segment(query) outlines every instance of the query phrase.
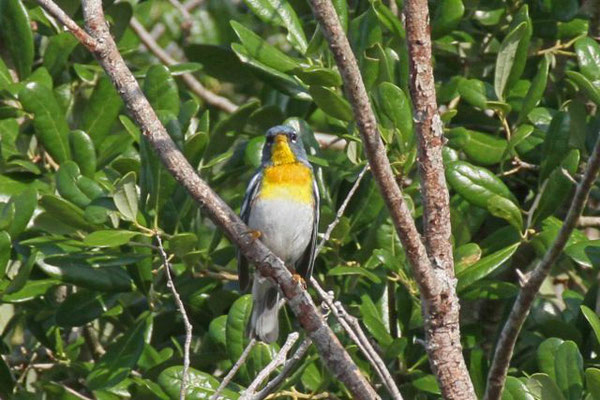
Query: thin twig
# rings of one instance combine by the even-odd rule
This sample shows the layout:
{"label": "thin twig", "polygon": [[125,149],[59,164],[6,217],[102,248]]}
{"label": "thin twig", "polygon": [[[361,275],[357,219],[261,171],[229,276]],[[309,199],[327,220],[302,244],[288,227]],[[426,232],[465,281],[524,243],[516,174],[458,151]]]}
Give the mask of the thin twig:
{"label": "thin twig", "polygon": [[293,355],[286,361],[284,366],[278,375],[265,385],[265,387],[252,397],[252,400],[263,400],[281,384],[294,369],[298,363],[302,360],[308,351],[312,342],[307,336],[299,346]]}
{"label": "thin twig", "polygon": [[38,0],[38,4],[61,23],[86,47],[92,51],[96,48],[97,44],[96,40],[75,23],[60,7],[50,0]]}
{"label": "thin twig", "polygon": [[[402,399],[400,392],[384,362],[373,347],[362,329],[358,320],[347,312],[339,301],[335,301],[332,294],[328,293],[323,289],[315,278],[311,276],[310,283],[317,291],[321,300],[325,302],[341,325],[346,331],[350,337],[361,350],[369,362],[372,364],[380,378],[394,399]],[[316,255],[318,255],[330,237],[332,232],[340,221],[347,207],[355,193],[359,187],[362,180],[369,168],[368,163],[358,175],[352,187],[338,210],[334,219],[328,226],[325,233],[316,250]]]}
{"label": "thin twig", "polygon": [[165,272],[167,277],[167,285],[171,291],[176,304],[184,322],[185,332],[183,367],[180,391],[180,400],[185,400],[190,362],[190,351],[192,335],[192,326],[186,313],[184,305],[176,289],[171,273],[171,269],[166,252],[165,252],[160,234],[157,232],[156,237],[160,254],[162,258]]}
{"label": "thin twig", "polygon": [[496,400],[501,398],[510,362],[519,333],[529,313],[534,300],[543,282],[548,275],[552,266],[563,251],[570,236],[580,219],[589,195],[600,169],[600,139],[597,139],[595,146],[587,165],[581,183],[579,183],[564,222],[553,244],[547,251],[541,261],[530,274],[526,275],[526,279],[513,306],[510,314],[502,330],[495,352],[493,362],[490,368],[485,396],[485,400]]}
{"label": "thin twig", "polygon": [[[190,90],[209,104],[222,110],[229,113],[233,113],[237,109],[236,105],[226,98],[218,95],[208,90],[190,73],[184,73],[181,77]],[[143,44],[163,63],[168,66],[176,65],[178,62],[169,55],[166,51],[161,48],[151,35],[134,16],[130,21],[130,26],[140,39]]]}
{"label": "thin twig", "polygon": [[254,346],[256,345],[257,341],[255,338],[251,338],[249,342],[242,353],[239,358],[227,374],[223,379],[221,383],[209,400],[217,400],[220,394],[224,389],[231,381],[235,376],[237,372],[244,364]]}
{"label": "thin twig", "polygon": [[105,350],[102,345],[94,329],[90,324],[85,324],[82,329],[82,333],[85,341],[90,350],[93,359],[97,360],[105,354]]}
{"label": "thin twig", "polygon": [[286,360],[287,354],[298,339],[299,335],[297,332],[292,332],[287,337],[286,341],[277,354],[265,368],[263,368],[248,387],[244,393],[240,398],[240,400],[248,400],[253,399],[253,396],[258,388],[262,383],[278,366],[284,364]]}
{"label": "thin twig", "polygon": [[362,180],[369,168],[368,163],[361,171],[358,175],[352,187],[348,193],[342,204],[338,210],[334,219],[328,226],[316,250],[316,255],[315,256],[319,254],[327,241],[328,241],[333,231],[337,225],[340,221],[352,197],[359,187]]}

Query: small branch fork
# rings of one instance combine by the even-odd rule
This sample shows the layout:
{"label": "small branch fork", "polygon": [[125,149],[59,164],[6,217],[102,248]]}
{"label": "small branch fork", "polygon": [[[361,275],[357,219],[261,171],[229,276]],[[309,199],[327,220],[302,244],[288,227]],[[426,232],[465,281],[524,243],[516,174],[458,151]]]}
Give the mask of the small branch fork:
{"label": "small branch fork", "polygon": [[412,71],[411,89],[417,122],[420,176],[423,188],[422,194],[425,207],[424,220],[426,246],[422,241],[401,190],[396,182],[358,66],[350,45],[330,0],[310,0],[313,12],[321,27],[343,79],[346,94],[352,106],[355,119],[373,175],[382,194],[419,286],[422,300],[429,361],[439,383],[444,399],[476,399],[475,392],[462,353],[459,322],[459,305],[455,290],[456,280],[454,276],[450,229],[449,197],[445,181],[441,153],[442,141],[442,123],[437,110],[431,60],[431,40],[429,36],[429,14],[427,0],[405,0],[405,12],[408,44]]}
{"label": "small branch fork", "polygon": [[342,381],[355,399],[376,399],[377,395],[327,324],[305,289],[294,278],[283,262],[272,253],[262,242],[254,240],[245,234],[249,229],[222,199],[200,178],[170,137],[165,128],[160,122],[131,72],[127,67],[110,34],[103,12],[101,0],[83,0],[82,5],[87,34],[82,35],[80,30],[75,29],[75,24],[66,14],[57,12],[59,8],[50,0],[39,0],[39,4],[71,30],[94,55],[109,77],[124,101],[130,114],[141,129],[144,136],[155,150],[164,166],[171,174],[203,208],[207,215],[242,252],[249,261],[256,265],[261,274],[274,280],[279,286],[291,309],[319,352],[322,360],[336,378]]}
{"label": "small branch fork", "polygon": [[252,400],[255,393],[258,388],[262,383],[278,366],[284,364],[286,360],[287,354],[298,339],[299,335],[297,332],[289,334],[284,345],[280,349],[275,358],[273,358],[269,364],[258,374],[240,398],[240,400]]}
{"label": "small branch fork", "polygon": [[217,390],[215,392],[210,398],[210,400],[217,400],[220,394],[224,389],[231,381],[235,376],[237,372],[245,362],[249,356],[251,351],[257,343],[256,338],[251,338],[249,342],[243,351],[239,358],[234,365],[223,379]]}
{"label": "small branch fork", "polygon": [[183,367],[180,391],[180,400],[185,400],[188,378],[188,374],[190,363],[190,351],[192,335],[192,326],[190,322],[183,303],[177,291],[170,271],[171,267],[168,261],[168,257],[164,249],[161,237],[157,232],[156,237],[160,254],[162,258],[166,276],[167,278],[167,285],[171,291],[176,304],[183,319],[185,330],[184,355],[183,360]]}
{"label": "small branch fork", "polygon": [[591,190],[600,170],[600,139],[597,140],[581,181],[578,185],[566,217],[557,237],[540,262],[531,273],[523,275],[524,281],[510,314],[502,330],[495,352],[493,361],[488,376],[487,387],[484,400],[496,400],[501,398],[510,362],[519,333],[529,313],[534,300],[543,282],[548,275],[552,267],[564,249],[569,238],[580,219]]}

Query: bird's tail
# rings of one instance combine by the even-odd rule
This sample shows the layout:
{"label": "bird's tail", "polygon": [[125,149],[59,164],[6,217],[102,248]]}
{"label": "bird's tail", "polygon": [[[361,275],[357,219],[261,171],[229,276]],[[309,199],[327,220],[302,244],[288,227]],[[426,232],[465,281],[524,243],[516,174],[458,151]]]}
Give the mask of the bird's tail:
{"label": "bird's tail", "polygon": [[253,308],[249,328],[249,333],[251,337],[255,337],[266,343],[270,343],[277,340],[279,333],[279,329],[278,316],[280,295],[275,284],[268,279],[261,276],[257,271],[254,275],[254,280],[252,288]]}

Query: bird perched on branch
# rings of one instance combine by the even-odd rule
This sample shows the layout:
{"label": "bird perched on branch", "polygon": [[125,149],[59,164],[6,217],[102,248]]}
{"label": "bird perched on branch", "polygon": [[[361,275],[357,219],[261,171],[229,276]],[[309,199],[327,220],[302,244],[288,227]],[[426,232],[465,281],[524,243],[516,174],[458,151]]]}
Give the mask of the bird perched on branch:
{"label": "bird perched on branch", "polygon": [[[311,276],[314,263],[319,216],[319,194],[312,168],[308,161],[300,134],[290,126],[282,125],[267,130],[261,165],[249,183],[241,209],[241,219],[248,224],[254,235],[258,238],[276,255],[283,260],[290,271],[306,280]],[[253,308],[248,330],[249,335],[267,343],[277,340],[279,332],[278,316],[280,295],[276,283],[265,277],[255,270],[252,289]],[[246,290],[250,284],[248,262],[238,251],[238,271],[241,290]]]}

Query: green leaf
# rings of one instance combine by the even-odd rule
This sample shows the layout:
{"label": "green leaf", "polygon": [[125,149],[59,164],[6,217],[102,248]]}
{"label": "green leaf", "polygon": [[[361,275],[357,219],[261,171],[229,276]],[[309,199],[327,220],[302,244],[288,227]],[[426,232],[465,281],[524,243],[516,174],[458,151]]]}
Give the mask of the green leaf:
{"label": "green leaf", "polygon": [[463,161],[456,161],[449,163],[446,169],[446,177],[449,183],[455,191],[465,198],[468,202],[482,208],[487,208],[489,199],[496,195],[503,197],[517,204],[516,200],[506,185],[495,175],[489,170],[479,167],[473,165]]}
{"label": "green leaf", "polygon": [[[380,23],[396,37],[396,39],[405,40],[406,34],[402,23],[394,13],[380,0],[371,0],[371,5]],[[339,1],[346,5],[346,1]]]}
{"label": "green leaf", "polygon": [[6,269],[11,256],[12,247],[10,235],[5,231],[0,231],[0,280],[3,279],[6,273]]}
{"label": "green leaf", "polygon": [[34,58],[34,43],[30,20],[26,9],[23,3],[19,0],[0,0],[0,34],[4,45],[10,55],[18,73],[19,77],[23,80],[30,74]]}
{"label": "green leaf", "polygon": [[465,9],[462,0],[442,0],[437,3],[434,13],[433,20],[431,24],[432,29],[431,34],[433,38],[441,37],[455,29],[458,25],[464,14]]}
{"label": "green leaf", "polygon": [[83,208],[90,204],[91,200],[86,194],[81,191],[77,185],[77,179],[80,175],[80,173],[78,165],[72,161],[65,161],[56,174],[56,184],[58,192],[63,198],[80,207]]}
{"label": "green leaf", "polygon": [[311,99],[307,92],[306,87],[299,81],[275,69],[261,63],[251,57],[245,47],[242,46],[237,43],[233,43],[231,47],[241,62],[247,65],[257,76],[270,85],[286,94],[298,99],[309,100]]}
{"label": "green leaf", "polygon": [[508,375],[502,396],[501,400],[534,400],[534,397],[530,393],[524,383],[523,383],[518,379]]}
{"label": "green leaf", "polygon": [[576,343],[572,341],[566,341],[557,348],[555,355],[555,361],[556,382],[558,386],[567,400],[579,400],[583,391],[583,360]]}
{"label": "green leaf", "polygon": [[476,79],[461,79],[459,83],[457,88],[459,93],[467,102],[473,106],[483,110],[487,108],[487,92],[485,83],[480,80]]}
{"label": "green leaf", "polygon": [[589,267],[598,268],[600,265],[600,240],[586,240],[568,245],[565,249],[565,254],[567,255],[576,262],[584,266]]}
{"label": "green leaf", "polygon": [[353,117],[352,109],[349,103],[341,96],[333,90],[329,88],[318,86],[311,86],[309,91],[314,101],[324,112],[333,117],[347,122],[351,121]]}
{"label": "green leaf", "polygon": [[10,74],[9,70],[2,58],[0,58],[0,91],[1,91],[8,88],[8,87],[14,83],[11,75]]}
{"label": "green leaf", "polygon": [[583,314],[588,321],[593,331],[597,341],[600,343],[600,319],[596,313],[588,307],[584,305],[581,305],[580,308]]}
{"label": "green leaf", "polygon": [[185,56],[191,61],[197,62],[203,64],[203,72],[219,80],[227,82],[239,83],[244,84],[253,79],[253,76],[245,65],[239,59],[231,49],[220,46],[207,45],[203,44],[195,44],[184,47]]}
{"label": "green leaf", "polygon": [[449,144],[451,147],[463,150],[469,159],[480,165],[492,165],[497,164],[502,161],[505,157],[508,145],[506,140],[484,133],[466,129],[461,127],[450,129],[446,135],[449,140]]}
{"label": "green leaf", "polygon": [[531,111],[535,108],[542,98],[546,89],[550,62],[549,56],[544,56],[539,64],[537,72],[533,79],[525,97],[519,113],[519,120],[524,120]]}
{"label": "green leaf", "polygon": [[62,74],[66,67],[70,55],[79,42],[70,32],[62,32],[49,38],[48,46],[44,54],[43,66],[46,68],[52,77],[57,78]]}
{"label": "green leaf", "polygon": [[84,131],[76,130],[69,133],[69,140],[73,159],[78,165],[82,175],[92,177],[96,171],[96,154],[93,142],[89,136]]}
{"label": "green leaf", "polygon": [[121,179],[116,185],[116,191],[113,198],[116,207],[126,220],[135,222],[137,218],[138,208],[138,202],[139,202],[136,184],[136,177],[134,172],[130,172]]}
{"label": "green leaf", "polygon": [[540,182],[547,178],[552,171],[559,166],[568,153],[570,131],[570,117],[568,113],[564,111],[559,111],[554,115],[546,136],[543,149],[543,160],[540,173]]}
{"label": "green leaf", "polygon": [[310,85],[333,87],[338,87],[342,85],[342,79],[338,72],[332,69],[312,66],[307,67],[303,66],[293,70],[292,73],[302,80],[305,84]]}
{"label": "green leaf", "polygon": [[600,369],[596,368],[589,368],[585,370],[586,384],[586,388],[591,397],[592,400],[600,400]]}
{"label": "green leaf", "polygon": [[302,54],[306,52],[308,45],[301,23],[296,13],[287,0],[243,0],[249,9],[260,19],[266,23],[272,24],[286,28],[288,32],[287,38],[292,46]]}
{"label": "green leaf", "polygon": [[[246,330],[252,308],[252,295],[244,295],[236,300],[231,307],[227,316],[226,327],[225,333],[226,337],[227,352],[231,361],[234,363],[238,360],[247,345],[249,340],[246,334]],[[240,370],[240,375],[246,375],[247,379],[247,368],[244,364]]]}
{"label": "green leaf", "polygon": [[361,317],[362,322],[373,336],[379,343],[381,345],[386,347],[391,345],[393,343],[393,339],[385,325],[376,306],[368,295],[361,295],[361,301],[360,310],[362,318]]}
{"label": "green leaf", "polygon": [[328,270],[326,275],[333,276],[360,275],[370,280],[375,283],[380,283],[381,281],[377,275],[363,267],[355,267],[340,265],[335,267]]}
{"label": "green leaf", "polygon": [[[189,368],[188,373],[188,383],[185,394],[186,398],[192,400],[209,399],[216,391],[219,386],[219,382],[213,377],[205,372],[199,371],[193,368]],[[160,386],[168,395],[171,400],[178,400],[179,398],[183,368],[182,366],[172,366],[162,371],[159,376],[157,381]],[[220,393],[223,398],[235,400],[239,398],[239,394],[226,388]]]}
{"label": "green leaf", "polygon": [[564,202],[571,193],[574,183],[564,174],[563,169],[570,174],[575,174],[579,164],[579,150],[571,150],[562,162],[559,168],[555,168],[550,174],[547,180],[540,189],[542,192],[540,199],[534,213],[532,221],[534,222],[543,220],[554,213]]}
{"label": "green leaf", "polygon": [[112,292],[126,292],[133,290],[133,282],[125,270],[120,266],[111,266],[93,267],[84,262],[73,260],[60,256],[51,256],[37,261],[37,264],[43,272],[52,277],[67,283],[94,290]]}
{"label": "green leaf", "polygon": [[37,137],[54,160],[60,163],[69,160],[71,156],[68,139],[69,132],[69,128],[63,112],[57,102],[51,89],[38,83],[32,82],[24,86],[19,93],[19,99],[26,111],[34,115],[33,123]]}
{"label": "green leaf", "polygon": [[65,224],[73,227],[77,229],[88,230],[95,230],[96,227],[85,220],[83,211],[69,202],[56,196],[50,195],[44,195],[40,200],[40,206],[50,213],[54,217],[58,219]]}
{"label": "green leaf", "polygon": [[99,359],[86,379],[87,386],[92,390],[97,389],[114,386],[127,377],[136,364],[144,348],[146,331],[152,325],[152,314],[147,312],[141,315],[136,323],[126,333],[107,349],[107,352]]}
{"label": "green leaf", "polygon": [[236,21],[232,20],[230,24],[248,53],[248,55],[264,65],[285,73],[300,67],[298,62],[265,41],[259,36]]}
{"label": "green leaf", "polygon": [[503,100],[504,98],[504,93],[511,88],[507,86],[517,55],[517,50],[521,41],[525,37],[528,27],[528,22],[522,22],[505,37],[501,44],[496,61],[496,67],[494,81],[494,87],[497,98]]}
{"label": "green leaf", "polygon": [[489,198],[487,202],[487,208],[490,213],[495,216],[505,220],[516,229],[519,231],[523,231],[523,223],[521,210],[519,208],[516,204],[507,198],[496,195]]}
{"label": "green leaf", "polygon": [[568,78],[572,80],[587,97],[593,102],[600,107],[600,89],[599,89],[583,75],[575,71],[566,71],[565,73]]}
{"label": "green leaf", "polygon": [[161,110],[170,112],[175,116],[179,114],[180,105],[177,85],[168,68],[161,64],[154,64],[148,71],[144,83],[144,92],[153,108],[157,111]]}
{"label": "green leaf", "polygon": [[130,239],[135,236],[139,234],[139,232],[130,231],[124,230],[99,230],[87,235],[83,241],[85,245],[96,247],[117,247],[129,243]]}
{"label": "green leaf", "polygon": [[402,138],[405,143],[411,143],[414,139],[414,134],[412,110],[411,104],[405,93],[399,88],[390,82],[385,82],[379,85],[378,90],[379,103],[384,114],[391,120],[395,127],[400,133]]}
{"label": "green leaf", "polygon": [[530,391],[540,399],[547,400],[565,400],[560,390],[554,381],[546,374],[536,373],[531,376],[528,380],[527,385]]}
{"label": "green leaf", "polygon": [[600,80],[600,47],[596,40],[586,36],[579,39],[574,43],[575,53],[576,51],[580,72],[592,82]]}
{"label": "green leaf", "polygon": [[510,246],[489,255],[481,259],[472,265],[456,274],[458,281],[457,288],[457,292],[460,292],[479,280],[489,275],[503,265],[515,252],[521,243],[516,243]]}
{"label": "green leaf", "polygon": [[2,357],[0,357],[0,396],[7,398],[11,398],[13,393],[14,381],[12,374],[10,369]]}
{"label": "green leaf", "polygon": [[437,382],[435,376],[431,374],[428,374],[411,381],[412,386],[414,386],[417,390],[437,395],[441,395],[441,392]]}
{"label": "green leaf", "polygon": [[71,327],[82,326],[98,318],[115,304],[117,300],[117,295],[106,295],[102,293],[96,293],[85,290],[81,290],[71,294],[61,303],[56,311],[56,323],[62,327]]}
{"label": "green leaf", "polygon": [[97,149],[107,136],[117,117],[122,107],[123,103],[118,93],[107,76],[103,75],[99,80],[83,111],[81,122],[81,129],[88,133],[94,145]]}

